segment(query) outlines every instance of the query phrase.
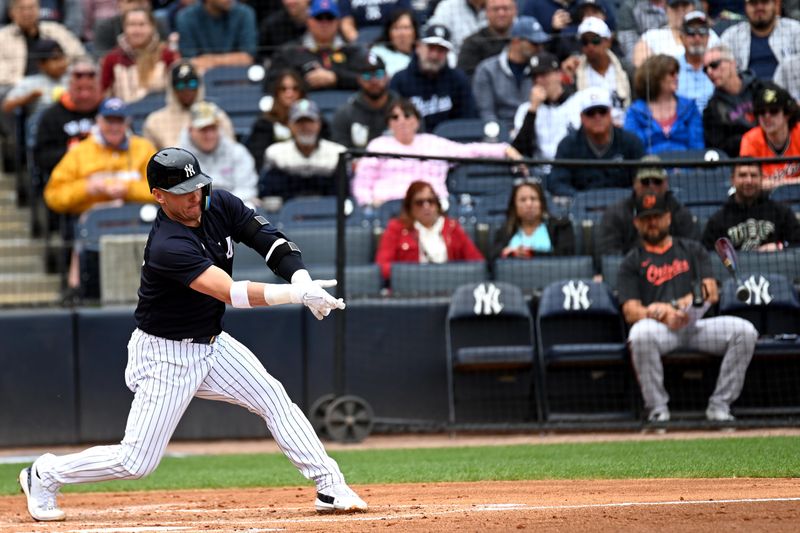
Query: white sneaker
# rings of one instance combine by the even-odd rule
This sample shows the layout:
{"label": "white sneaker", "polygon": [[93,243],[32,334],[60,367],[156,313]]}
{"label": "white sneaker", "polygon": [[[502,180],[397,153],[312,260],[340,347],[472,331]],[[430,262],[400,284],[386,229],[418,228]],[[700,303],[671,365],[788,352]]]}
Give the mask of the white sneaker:
{"label": "white sneaker", "polygon": [[648,417],[648,422],[653,423],[667,423],[670,419],[670,414],[669,410],[663,409],[655,410],[650,413]]}
{"label": "white sneaker", "polygon": [[735,417],[731,415],[729,410],[725,408],[715,407],[709,406],[706,411],[706,417],[708,421],[717,422],[731,422],[735,421]]}
{"label": "white sneaker", "polygon": [[52,492],[47,490],[42,486],[41,481],[35,471],[35,463],[30,467],[26,468],[21,471],[19,475],[19,481],[22,492],[27,496],[27,507],[30,514],[36,521],[61,521],[65,519],[65,513],[59,509],[56,500],[57,492]]}
{"label": "white sneaker", "polygon": [[315,508],[317,512],[362,512],[367,511],[368,506],[354,491],[344,484],[339,484],[331,487],[323,492],[318,491],[315,503]]}

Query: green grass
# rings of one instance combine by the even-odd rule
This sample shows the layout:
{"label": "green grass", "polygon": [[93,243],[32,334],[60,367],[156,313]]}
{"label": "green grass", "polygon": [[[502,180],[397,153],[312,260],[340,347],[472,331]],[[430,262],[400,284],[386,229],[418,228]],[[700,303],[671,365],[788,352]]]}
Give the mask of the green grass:
{"label": "green grass", "polygon": [[[531,445],[399,450],[340,451],[332,453],[352,484],[541,479],[703,478],[716,477],[800,477],[800,437],[756,437],[742,438]],[[242,487],[293,486],[308,484],[282,454],[248,454],[165,458],[155,473],[139,481],[119,481],[66,487],[65,492],[153,490]],[[0,465],[0,495],[17,493],[16,477],[22,465]]]}

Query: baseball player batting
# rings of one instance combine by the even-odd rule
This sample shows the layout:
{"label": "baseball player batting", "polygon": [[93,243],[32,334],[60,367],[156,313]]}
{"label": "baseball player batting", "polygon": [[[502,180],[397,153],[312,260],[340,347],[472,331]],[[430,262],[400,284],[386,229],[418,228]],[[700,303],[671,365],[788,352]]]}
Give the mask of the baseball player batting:
{"label": "baseball player batting", "polygon": [[[117,479],[137,479],[154,472],[180,419],[193,397],[230,402],[262,416],[281,450],[305,477],[315,482],[317,489],[315,507],[318,512],[367,511],[367,504],[349,488],[336,462],[329,457],[304,414],[289,398],[280,382],[271,376],[251,351],[221,329],[226,303],[240,308],[303,303],[320,321],[334,309],[345,309],[345,303],[324,291],[337,281],[312,280],[302,261],[299,248],[236,197],[225,191],[212,190],[212,178],[202,173],[196,156],[179,148],[166,148],[153,155],[147,166],[148,185],[160,207],[145,248],[138,305],[135,312],[137,327],[130,337],[125,381],[134,394],[124,437],[119,445],[93,447],[76,454],[60,456],[45,454],[18,474],[31,517],[40,521],[63,521],[65,514],[57,505],[57,495],[62,485]],[[271,270],[292,284],[269,284],[232,280],[233,241],[241,242],[259,252]]]}

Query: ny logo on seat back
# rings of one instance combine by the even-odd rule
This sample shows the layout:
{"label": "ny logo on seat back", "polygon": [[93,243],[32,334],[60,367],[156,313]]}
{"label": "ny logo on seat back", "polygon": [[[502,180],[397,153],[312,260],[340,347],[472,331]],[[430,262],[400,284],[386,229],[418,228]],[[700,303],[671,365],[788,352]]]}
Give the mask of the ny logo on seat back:
{"label": "ny logo on seat back", "polygon": [[184,168],[185,174],[186,172],[186,177],[188,178],[195,175],[195,171],[193,167],[193,164],[186,164]]}
{"label": "ny logo on seat back", "polygon": [[475,299],[474,312],[476,315],[485,314],[483,315],[499,314],[504,306],[498,301],[502,291],[492,283],[481,283],[474,289],[473,294]]}
{"label": "ny logo on seat back", "polygon": [[589,286],[582,281],[575,281],[571,280],[562,286],[562,290],[564,297],[563,308],[566,310],[586,310],[591,306],[591,302],[588,297]]}
{"label": "ny logo on seat back", "polygon": [[749,305],[768,305],[773,299],[773,297],[769,291],[770,286],[770,282],[761,275],[760,274],[757,281],[753,275],[743,282],[751,294],[745,302]]}

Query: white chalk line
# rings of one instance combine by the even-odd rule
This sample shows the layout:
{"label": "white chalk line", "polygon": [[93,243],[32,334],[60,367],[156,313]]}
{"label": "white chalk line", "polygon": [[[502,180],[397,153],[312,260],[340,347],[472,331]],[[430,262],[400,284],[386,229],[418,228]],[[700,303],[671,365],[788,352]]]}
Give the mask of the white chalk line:
{"label": "white chalk line", "polygon": [[[800,502],[800,497],[779,497],[771,498],[714,499],[710,500],[684,500],[641,502],[627,502],[561,505],[534,505],[514,503],[474,504],[465,505],[439,504],[422,505],[418,504],[383,506],[374,507],[371,512],[355,514],[329,514],[310,517],[286,518],[270,518],[266,516],[247,518],[226,517],[226,520],[242,524],[250,523],[259,524],[289,524],[386,521],[391,520],[406,520],[428,516],[438,516],[469,513],[576,510],[584,509],[711,505],[790,502]],[[307,511],[307,507],[256,508],[182,509],[164,508],[160,509],[149,505],[143,506],[126,507],[116,510],[82,511],[80,515],[117,514],[134,514],[146,507],[150,512],[173,513],[220,513],[272,511]],[[141,531],[179,531],[196,528],[202,524],[217,525],[219,520],[194,520],[192,526],[155,526],[134,528],[114,525],[91,528],[69,530],[63,533],[95,533],[104,532],[135,533]],[[391,514],[376,514],[375,511],[388,509],[414,509],[414,512],[403,512]],[[254,528],[248,531],[279,531],[283,529],[272,529]],[[0,528],[20,524],[4,523],[0,522]]]}

